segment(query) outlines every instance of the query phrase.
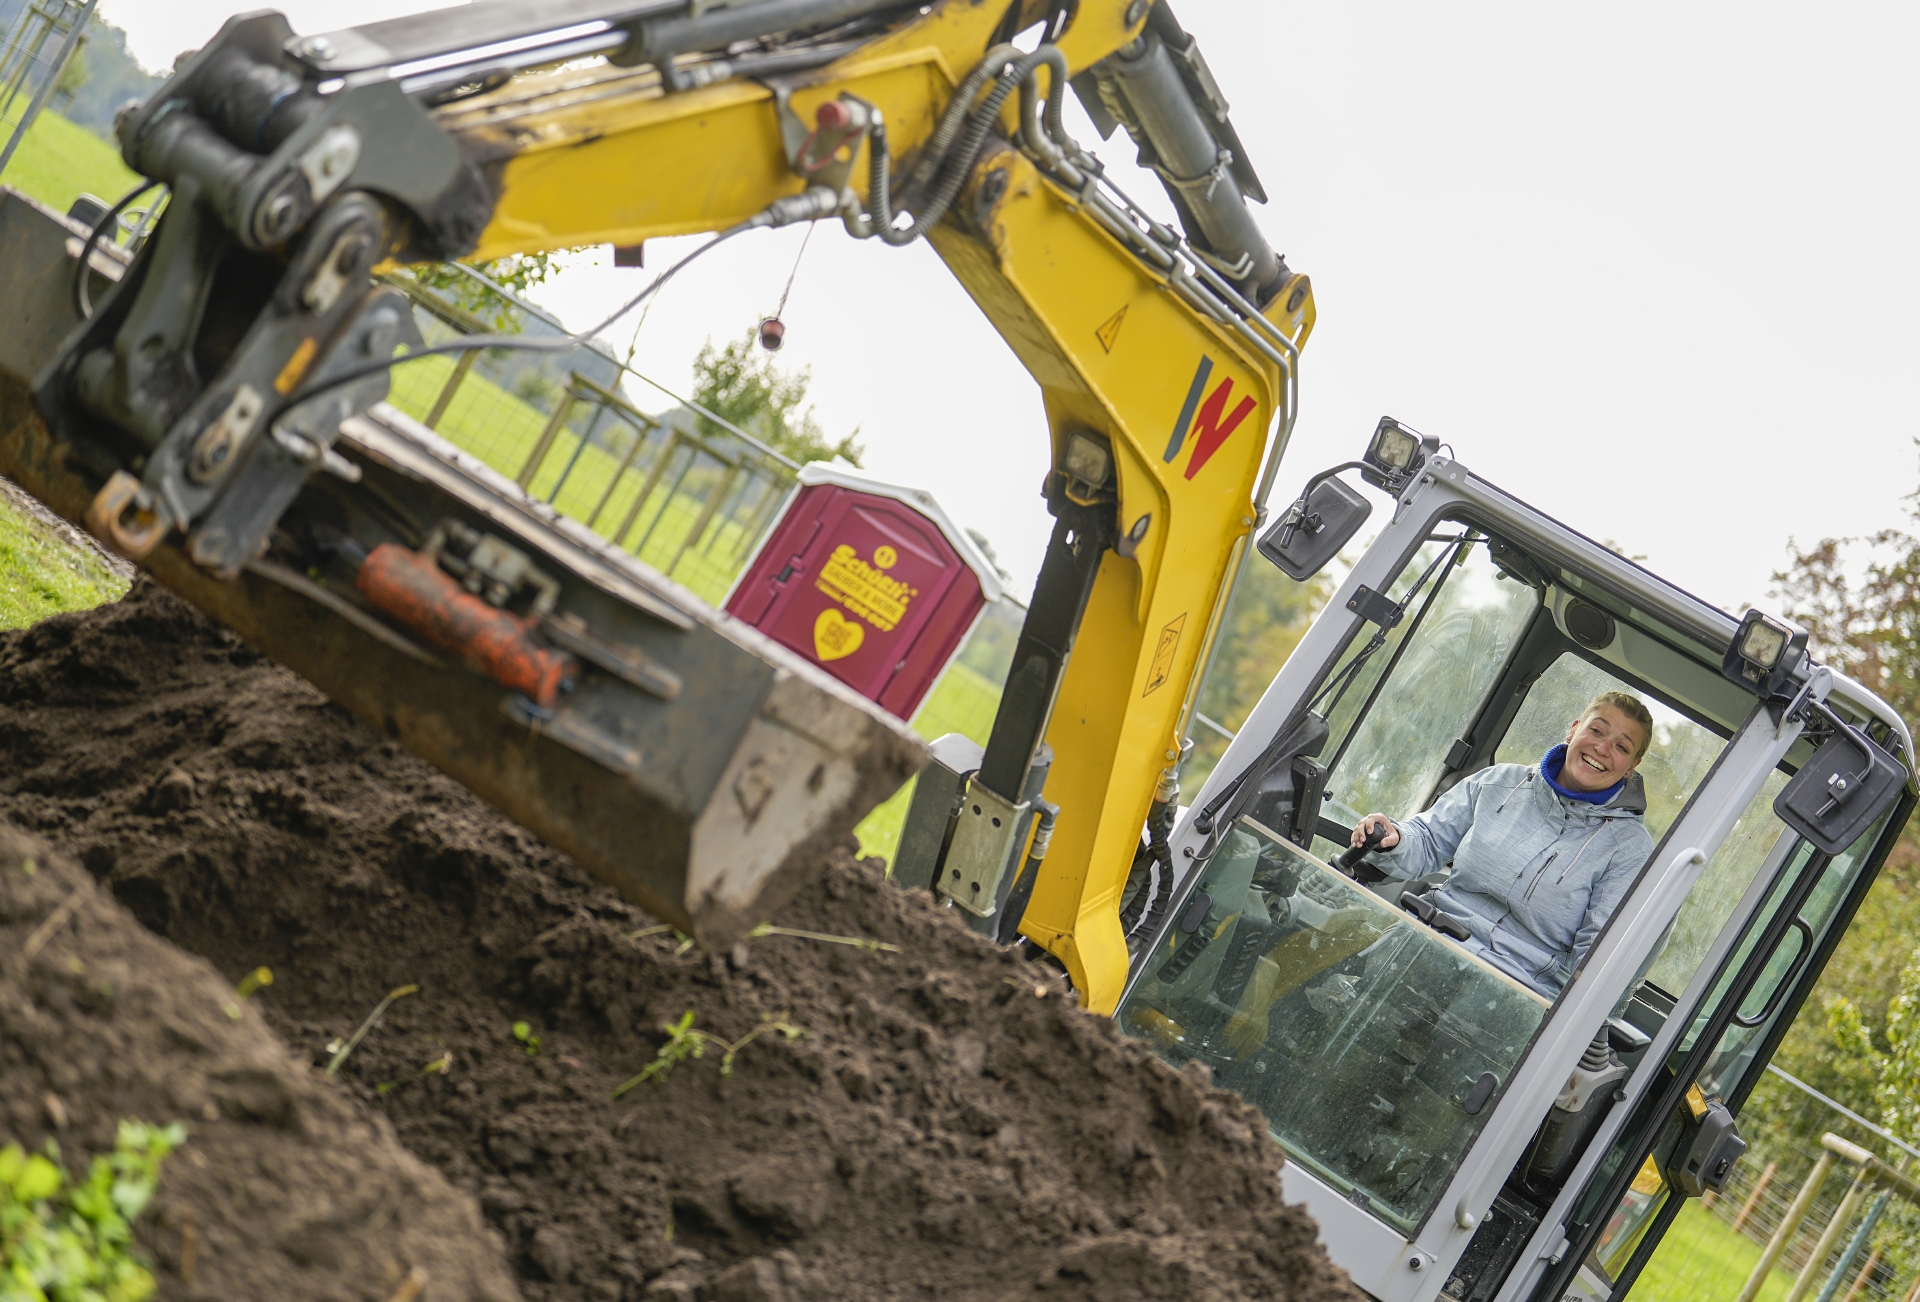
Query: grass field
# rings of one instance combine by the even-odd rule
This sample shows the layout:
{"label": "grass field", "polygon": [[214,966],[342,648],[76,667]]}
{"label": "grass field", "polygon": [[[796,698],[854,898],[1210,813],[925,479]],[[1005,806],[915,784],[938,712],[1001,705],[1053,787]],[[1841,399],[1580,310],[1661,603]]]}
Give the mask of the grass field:
{"label": "grass field", "polygon": [[108,142],[50,111],[44,111],[36,120],[0,178],[0,184],[8,185],[64,213],[81,193],[90,193],[111,203],[119,199],[141,179],[123,164],[116,149]]}
{"label": "grass field", "polygon": [[[718,519],[692,549],[681,549],[709,494],[722,486],[714,463],[705,461],[685,478],[680,494],[667,496],[689,453],[681,449],[625,538],[629,551],[717,605],[741,567],[748,542],[743,525]],[[618,466],[617,458],[597,443],[586,442],[572,426],[561,430],[529,486],[530,493],[583,523],[596,515],[592,527],[610,538],[625,520],[665,440],[657,434],[637,456],[610,496],[605,492]],[[512,478],[518,476],[546,424],[545,414],[480,374],[469,373],[437,426],[438,434]],[[455,369],[454,359],[438,355],[395,368],[390,403],[417,419],[425,420]],[[589,409],[581,407],[572,424],[584,424]],[[731,513],[744,518],[752,511],[735,507]],[[610,432],[614,423],[608,417],[600,428]]]}
{"label": "grass field", "polygon": [[128,585],[94,556],[68,543],[37,521],[16,511],[0,498],[0,628],[21,628],[60,611],[89,608],[121,597]]}
{"label": "grass field", "polygon": [[[984,746],[998,705],[1001,689],[986,678],[956,661],[947,668],[918,709],[910,725],[928,741],[956,731]],[[881,857],[892,862],[915,783],[910,780],[897,794],[875,809],[856,829],[862,854]]]}
{"label": "grass field", "polygon": [[[1761,1246],[1736,1233],[1696,1200],[1687,1201],[1630,1293],[1635,1302],[1733,1302],[1761,1255]],[[1792,1277],[1775,1269],[1762,1286],[1757,1302],[1781,1302],[1791,1286]]]}

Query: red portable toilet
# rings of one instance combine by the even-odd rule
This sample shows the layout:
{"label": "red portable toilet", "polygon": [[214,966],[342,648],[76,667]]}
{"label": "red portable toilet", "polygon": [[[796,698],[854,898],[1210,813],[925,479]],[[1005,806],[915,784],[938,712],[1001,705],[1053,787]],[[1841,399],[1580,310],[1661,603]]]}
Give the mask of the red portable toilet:
{"label": "red portable toilet", "polygon": [[970,539],[954,526],[929,493],[873,480],[824,461],[801,468],[798,488],[724,604],[727,611],[805,657],[901,719],[909,719],[987,605],[1002,596],[1001,578]]}

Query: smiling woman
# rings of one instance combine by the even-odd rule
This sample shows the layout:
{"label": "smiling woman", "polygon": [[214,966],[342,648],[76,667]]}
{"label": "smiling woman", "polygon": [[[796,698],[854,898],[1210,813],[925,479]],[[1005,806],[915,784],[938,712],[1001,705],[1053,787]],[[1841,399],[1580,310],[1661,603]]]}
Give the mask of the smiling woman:
{"label": "smiling woman", "polygon": [[[1551,776],[1557,787],[1588,795],[1609,791],[1625,781],[1643,760],[1653,736],[1653,720],[1644,703],[1624,692],[1606,692],[1595,698],[1569,730],[1558,772]],[[1554,767],[1550,753],[1547,765]]]}
{"label": "smiling woman", "polygon": [[1451,867],[1450,876],[1428,895],[1434,907],[1458,920],[1470,934],[1462,943],[1490,963],[1546,995],[1556,994],[1598,935],[1652,851],[1653,842],[1644,825],[1645,789],[1634,773],[1652,732],[1645,707],[1632,697],[1611,693],[1595,701],[1569,730],[1567,742],[1548,751],[1536,765],[1497,764],[1458,783],[1426,811],[1397,826],[1381,814],[1370,815],[1353,829],[1356,845],[1380,830],[1376,863],[1390,880],[1418,879]]}

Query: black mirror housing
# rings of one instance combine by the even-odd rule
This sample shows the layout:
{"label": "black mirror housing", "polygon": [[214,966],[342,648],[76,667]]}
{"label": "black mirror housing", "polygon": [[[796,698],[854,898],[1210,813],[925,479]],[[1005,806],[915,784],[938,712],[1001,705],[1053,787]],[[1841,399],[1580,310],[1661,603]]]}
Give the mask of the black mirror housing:
{"label": "black mirror housing", "polygon": [[1258,541],[1259,552],[1294,580],[1303,581],[1322,571],[1354,536],[1372,513],[1372,503],[1354,488],[1330,476],[1311,486],[1305,497],[1295,502]]}
{"label": "black mirror housing", "polygon": [[1776,815],[1829,855],[1844,851],[1898,799],[1907,775],[1902,766],[1861,732],[1842,724],[1783,788],[1773,804]]}

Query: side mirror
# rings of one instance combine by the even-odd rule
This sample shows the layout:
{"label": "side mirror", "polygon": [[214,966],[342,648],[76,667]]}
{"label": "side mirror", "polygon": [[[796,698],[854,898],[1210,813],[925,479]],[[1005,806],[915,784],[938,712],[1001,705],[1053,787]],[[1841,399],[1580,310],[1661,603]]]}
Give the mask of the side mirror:
{"label": "side mirror", "polygon": [[1827,854],[1839,854],[1854,842],[1866,828],[1896,802],[1907,776],[1900,764],[1859,731],[1837,720],[1834,734],[1789,781],[1773,803],[1779,817]]}
{"label": "side mirror", "polygon": [[1257,543],[1261,554],[1296,581],[1303,581],[1322,571],[1354,536],[1369,517],[1374,507],[1361,493],[1329,473],[1310,482],[1306,494],[1292,504]]}

